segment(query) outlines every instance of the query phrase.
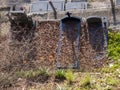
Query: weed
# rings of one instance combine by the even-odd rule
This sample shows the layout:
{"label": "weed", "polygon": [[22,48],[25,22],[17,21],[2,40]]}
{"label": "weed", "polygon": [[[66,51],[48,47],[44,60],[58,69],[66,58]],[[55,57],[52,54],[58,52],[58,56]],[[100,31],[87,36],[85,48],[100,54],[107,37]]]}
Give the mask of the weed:
{"label": "weed", "polygon": [[[22,71],[16,72],[16,76],[18,77],[25,78],[30,80],[38,82],[41,81],[46,81],[50,75],[49,74],[48,69],[44,68],[43,68],[36,70]],[[37,80],[38,81],[36,81],[36,80]]]}
{"label": "weed", "polygon": [[65,75],[67,80],[69,83],[69,84],[73,84],[72,83],[74,80],[74,73],[70,70],[68,70]]}
{"label": "weed", "polygon": [[36,76],[35,74],[36,73],[32,71],[34,70],[29,70],[31,71],[28,71],[24,74],[26,78],[32,78]]}
{"label": "weed", "polygon": [[104,66],[101,70],[102,73],[112,73],[116,72],[116,70],[120,67],[118,63],[113,64],[110,68],[109,66]]}
{"label": "weed", "polygon": [[110,57],[114,59],[114,60],[118,60],[120,57],[120,33],[118,32],[119,33],[114,33],[110,32],[108,33],[109,35],[108,48],[108,57]]}
{"label": "weed", "polygon": [[96,85],[95,88],[98,90],[102,90],[102,87],[100,85]]}
{"label": "weed", "polygon": [[18,71],[15,73],[17,77],[22,78],[25,76],[25,71],[21,70],[22,71]]}
{"label": "weed", "polygon": [[106,66],[102,68],[101,71],[103,73],[110,73],[111,71],[109,67],[107,66]]}
{"label": "weed", "polygon": [[110,76],[106,78],[106,82],[108,85],[117,86],[119,83],[118,79],[114,77]]}
{"label": "weed", "polygon": [[91,77],[89,73],[86,73],[86,74],[81,81],[80,84],[82,88],[89,88],[87,89],[91,88]]}
{"label": "weed", "polygon": [[49,75],[49,69],[45,68],[42,68],[36,71],[38,72],[35,72],[41,75]]}
{"label": "weed", "polygon": [[65,72],[64,70],[57,70],[55,73],[55,79],[57,79],[61,81],[65,80],[66,79]]}

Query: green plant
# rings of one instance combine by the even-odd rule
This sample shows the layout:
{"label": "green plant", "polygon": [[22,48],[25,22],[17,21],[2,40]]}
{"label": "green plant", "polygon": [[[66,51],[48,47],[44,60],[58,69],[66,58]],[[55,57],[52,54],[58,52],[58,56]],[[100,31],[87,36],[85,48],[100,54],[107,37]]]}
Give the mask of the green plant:
{"label": "green plant", "polygon": [[32,80],[36,80],[34,79],[39,78],[42,80],[42,79],[47,80],[50,75],[49,74],[49,70],[46,68],[40,68],[42,69],[34,70],[24,71],[20,71],[16,72],[16,76],[18,77],[25,78]]}
{"label": "green plant", "polygon": [[24,75],[25,78],[32,78],[36,76],[34,71],[32,70],[25,72]]}
{"label": "green plant", "polygon": [[66,79],[65,75],[65,71],[63,70],[57,70],[55,73],[55,79],[61,80],[65,80]]}
{"label": "green plant", "polygon": [[110,67],[110,71],[112,71],[112,73],[118,72],[116,71],[120,68],[119,64],[115,63],[115,65],[114,63],[112,67]]}
{"label": "green plant", "polygon": [[116,77],[110,76],[106,78],[106,83],[109,85],[117,86],[119,83],[119,81]]}
{"label": "green plant", "polygon": [[[40,74],[38,76],[38,78],[39,76],[38,81],[42,81],[43,82],[47,81],[50,76],[50,74],[49,69],[45,68],[41,68],[43,69],[39,69],[41,70],[37,72]],[[41,73],[39,73],[39,72],[40,72]]]}
{"label": "green plant", "polygon": [[86,73],[86,74],[82,79],[80,83],[80,86],[83,88],[87,88],[88,89],[92,87],[91,81],[91,77],[89,73]]}
{"label": "green plant", "polygon": [[102,87],[98,84],[99,85],[95,85],[95,88],[98,90],[102,90]]}
{"label": "green plant", "polygon": [[35,72],[41,75],[45,75],[48,76],[49,74],[49,69],[47,68],[42,68],[36,71],[38,72]]}
{"label": "green plant", "polygon": [[18,77],[21,78],[25,77],[25,71],[21,70],[22,71],[18,71],[14,74]]}
{"label": "green plant", "polygon": [[104,66],[100,71],[103,73],[110,73],[111,71],[109,67],[108,66]]}
{"label": "green plant", "polygon": [[115,73],[118,68],[120,67],[119,63],[114,63],[113,66],[109,67],[111,66],[106,66],[102,67],[100,71],[103,73]]}
{"label": "green plant", "polygon": [[109,38],[108,36],[109,40],[108,41],[108,57],[110,57],[114,59],[114,60],[118,60],[120,57],[120,32],[115,32],[117,33],[113,32],[109,32],[108,34]]}
{"label": "green plant", "polygon": [[67,80],[69,83],[69,84],[73,84],[72,83],[74,80],[74,73],[70,70],[68,70],[65,75]]}

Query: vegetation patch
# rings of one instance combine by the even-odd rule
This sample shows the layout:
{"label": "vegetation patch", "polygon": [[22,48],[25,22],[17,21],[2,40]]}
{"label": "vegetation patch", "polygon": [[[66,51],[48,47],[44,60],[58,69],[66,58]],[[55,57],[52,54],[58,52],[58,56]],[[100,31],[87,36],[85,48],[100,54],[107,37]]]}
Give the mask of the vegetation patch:
{"label": "vegetation patch", "polygon": [[118,86],[119,82],[119,81],[116,77],[110,76],[106,78],[106,82],[108,85],[117,86]]}
{"label": "vegetation patch", "polygon": [[61,70],[57,70],[55,73],[55,81],[59,81],[57,82],[62,81],[66,80],[65,71],[66,70],[59,69]]}
{"label": "vegetation patch", "polygon": [[17,76],[23,78],[25,78],[32,81],[37,82],[46,82],[50,76],[49,70],[45,68],[43,68],[36,70],[24,71],[20,71],[16,73]]}
{"label": "vegetation patch", "polygon": [[108,39],[109,39],[108,42],[108,57],[113,59],[116,60],[120,59],[120,32],[109,32],[108,35],[109,36]]}
{"label": "vegetation patch", "polygon": [[72,70],[67,70],[66,74],[65,75],[66,78],[69,84],[72,84],[73,83],[75,78],[74,74]]}
{"label": "vegetation patch", "polygon": [[80,79],[80,86],[83,88],[88,89],[92,87],[91,81],[91,77],[89,73],[87,73],[82,79],[81,81]]}

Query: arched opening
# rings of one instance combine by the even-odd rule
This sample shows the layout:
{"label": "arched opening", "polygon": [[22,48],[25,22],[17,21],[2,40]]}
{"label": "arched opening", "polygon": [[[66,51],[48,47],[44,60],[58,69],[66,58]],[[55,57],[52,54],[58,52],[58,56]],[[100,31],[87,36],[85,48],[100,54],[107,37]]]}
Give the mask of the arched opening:
{"label": "arched opening", "polygon": [[90,17],[86,19],[88,20],[87,21],[89,36],[89,40],[92,47],[95,51],[99,52],[103,51],[104,45],[104,31],[102,23],[102,18],[100,17]]}
{"label": "arched opening", "polygon": [[[61,18],[60,25],[60,32],[59,36],[58,51],[57,66],[58,67],[67,67],[78,68],[79,66],[79,60],[78,56],[79,58],[78,54],[80,49],[80,36],[81,24],[81,20],[80,18],[72,17],[71,18],[68,14],[68,17],[66,17],[62,19]],[[67,61],[60,58],[61,56],[64,57],[64,55],[67,55],[68,54],[68,58],[69,58]],[[64,62],[67,62],[66,65],[63,65]],[[67,49],[65,50],[63,50],[63,49],[64,46],[64,49]],[[66,54],[64,53],[68,53],[67,54]],[[62,62],[63,60],[63,64]]]}

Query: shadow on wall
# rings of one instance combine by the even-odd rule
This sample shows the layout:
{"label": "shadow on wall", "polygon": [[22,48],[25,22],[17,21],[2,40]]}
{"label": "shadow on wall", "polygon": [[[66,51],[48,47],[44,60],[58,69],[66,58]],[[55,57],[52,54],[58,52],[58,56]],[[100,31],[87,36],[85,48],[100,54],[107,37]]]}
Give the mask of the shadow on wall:
{"label": "shadow on wall", "polygon": [[102,25],[102,21],[101,18],[95,17],[91,17],[93,18],[88,18],[87,21],[88,26],[89,38],[90,43],[93,49],[98,52],[99,51],[103,51],[104,45],[104,30]]}
{"label": "shadow on wall", "polygon": [[[80,57],[76,54],[79,52],[80,48],[80,36],[81,24],[81,20],[80,18],[72,17],[71,18],[70,13],[66,13],[68,14],[68,17],[66,17],[62,19],[61,18],[60,25],[60,33],[58,47],[57,57],[58,55],[57,60],[57,66],[58,68],[62,68],[63,67],[63,65],[61,65],[61,61],[64,60],[65,62],[67,61],[61,58],[62,59],[58,58],[62,56],[60,53],[64,52],[65,53],[63,48],[69,49],[68,50],[67,52],[66,50],[67,53],[71,55],[71,56],[68,55],[71,60],[69,59],[69,64],[72,63],[70,64],[72,65],[67,65],[68,63],[65,65],[64,66],[65,67],[73,66],[71,67],[74,68],[78,68],[79,66],[79,58],[77,57]],[[64,41],[63,39],[63,43],[61,40],[62,38],[67,39]],[[67,44],[65,43],[69,43],[69,47]],[[64,54],[63,55],[64,57]]]}
{"label": "shadow on wall", "polygon": [[100,52],[105,50],[106,49],[107,39],[107,33],[108,23],[107,18],[103,17],[100,17],[94,16],[92,17],[88,17],[87,20],[88,29],[89,35],[89,40],[92,47],[96,52]]}
{"label": "shadow on wall", "polygon": [[68,17],[61,20],[62,25],[61,29],[65,32],[68,40],[72,42],[74,42],[78,37],[79,39],[80,33],[80,28],[81,30],[80,26],[80,22],[81,22],[79,18],[71,17],[70,18]]}

